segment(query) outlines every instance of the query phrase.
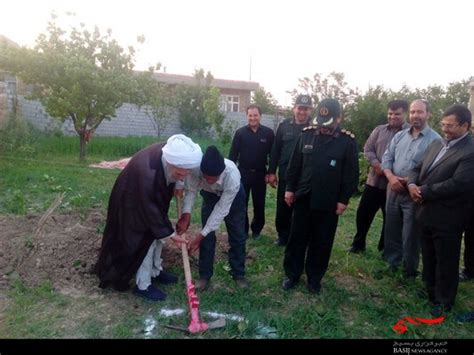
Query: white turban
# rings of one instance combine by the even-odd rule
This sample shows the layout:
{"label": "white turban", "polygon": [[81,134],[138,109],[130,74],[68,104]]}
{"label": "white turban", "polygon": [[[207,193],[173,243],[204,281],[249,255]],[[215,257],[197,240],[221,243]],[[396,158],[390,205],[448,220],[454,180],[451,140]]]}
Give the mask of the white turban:
{"label": "white turban", "polygon": [[164,158],[168,163],[179,168],[186,169],[193,169],[199,167],[202,159],[203,154],[201,149],[199,145],[195,143],[189,138],[182,134],[177,134],[172,136],[168,139],[166,144],[162,149]]}

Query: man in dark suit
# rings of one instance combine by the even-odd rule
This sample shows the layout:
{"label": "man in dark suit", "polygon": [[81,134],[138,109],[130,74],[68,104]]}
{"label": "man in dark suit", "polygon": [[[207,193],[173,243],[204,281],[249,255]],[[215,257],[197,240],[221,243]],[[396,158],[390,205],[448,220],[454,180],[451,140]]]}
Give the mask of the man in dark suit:
{"label": "man in dark suit", "polygon": [[441,128],[445,138],[441,141],[434,141],[429,147],[424,158],[412,171],[408,179],[408,186],[411,198],[416,202],[415,218],[421,239],[421,244],[423,263],[423,278],[425,282],[428,297],[434,306],[430,313],[436,317],[450,311],[454,303],[459,282],[458,275],[462,234],[470,214],[470,206],[473,187],[472,180],[474,173],[474,144],[470,133],[471,119],[471,114],[468,108],[463,105],[456,104],[448,108],[443,114],[441,120]]}

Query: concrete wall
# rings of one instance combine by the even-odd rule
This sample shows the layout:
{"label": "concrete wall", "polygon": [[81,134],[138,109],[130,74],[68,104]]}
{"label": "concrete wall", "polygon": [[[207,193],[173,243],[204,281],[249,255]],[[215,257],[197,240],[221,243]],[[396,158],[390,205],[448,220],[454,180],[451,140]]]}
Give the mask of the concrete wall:
{"label": "concrete wall", "polygon": [[[125,104],[116,111],[116,116],[108,120],[104,120],[95,131],[95,136],[156,136],[157,132],[154,124],[153,118],[147,114],[144,110],[139,110],[137,106],[130,104]],[[46,112],[40,102],[25,99],[23,96],[18,96],[18,110],[21,116],[40,130],[50,132],[56,130],[60,130],[66,135],[76,135],[71,119],[67,119],[64,123],[50,117]],[[236,113],[226,113],[223,127],[231,127],[232,131],[247,124],[246,114],[241,112]],[[173,114],[162,135],[165,137],[182,132],[180,128],[178,116]],[[275,130],[278,123],[278,119],[272,115],[262,115],[262,124]]]}
{"label": "concrete wall", "polygon": [[16,83],[14,80],[10,80],[10,77],[6,74],[4,74],[4,80],[0,80],[0,128],[4,125],[8,119],[11,112],[15,112],[17,107],[17,98]]}
{"label": "concrete wall", "polygon": [[0,127],[1,127],[6,123],[8,116],[9,112],[8,107],[8,101],[6,91],[6,83],[1,81],[0,82]]}

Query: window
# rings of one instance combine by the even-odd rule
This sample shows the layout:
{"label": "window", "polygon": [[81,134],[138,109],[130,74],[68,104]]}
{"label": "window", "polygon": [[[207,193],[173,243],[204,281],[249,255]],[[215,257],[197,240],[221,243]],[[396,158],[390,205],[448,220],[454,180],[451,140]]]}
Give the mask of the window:
{"label": "window", "polygon": [[226,95],[222,95],[221,98],[221,111],[226,112],[239,112],[240,102],[240,97],[238,96]]}

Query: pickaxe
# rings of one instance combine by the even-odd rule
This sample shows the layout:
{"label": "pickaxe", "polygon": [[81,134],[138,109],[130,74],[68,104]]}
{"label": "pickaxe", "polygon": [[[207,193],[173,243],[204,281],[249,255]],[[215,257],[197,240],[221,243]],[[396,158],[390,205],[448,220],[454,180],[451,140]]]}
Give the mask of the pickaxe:
{"label": "pickaxe", "polygon": [[[221,318],[209,323],[206,323],[199,319],[199,301],[196,292],[195,286],[192,281],[192,279],[187,245],[182,242],[181,246],[183,265],[184,269],[189,310],[190,310],[191,321],[187,329],[191,333],[195,333],[204,332],[209,329],[224,327],[226,324],[225,318]],[[178,220],[181,218],[181,199],[177,196],[176,196]],[[168,327],[172,329],[183,330],[177,327]],[[185,233],[181,237],[186,238]]]}

